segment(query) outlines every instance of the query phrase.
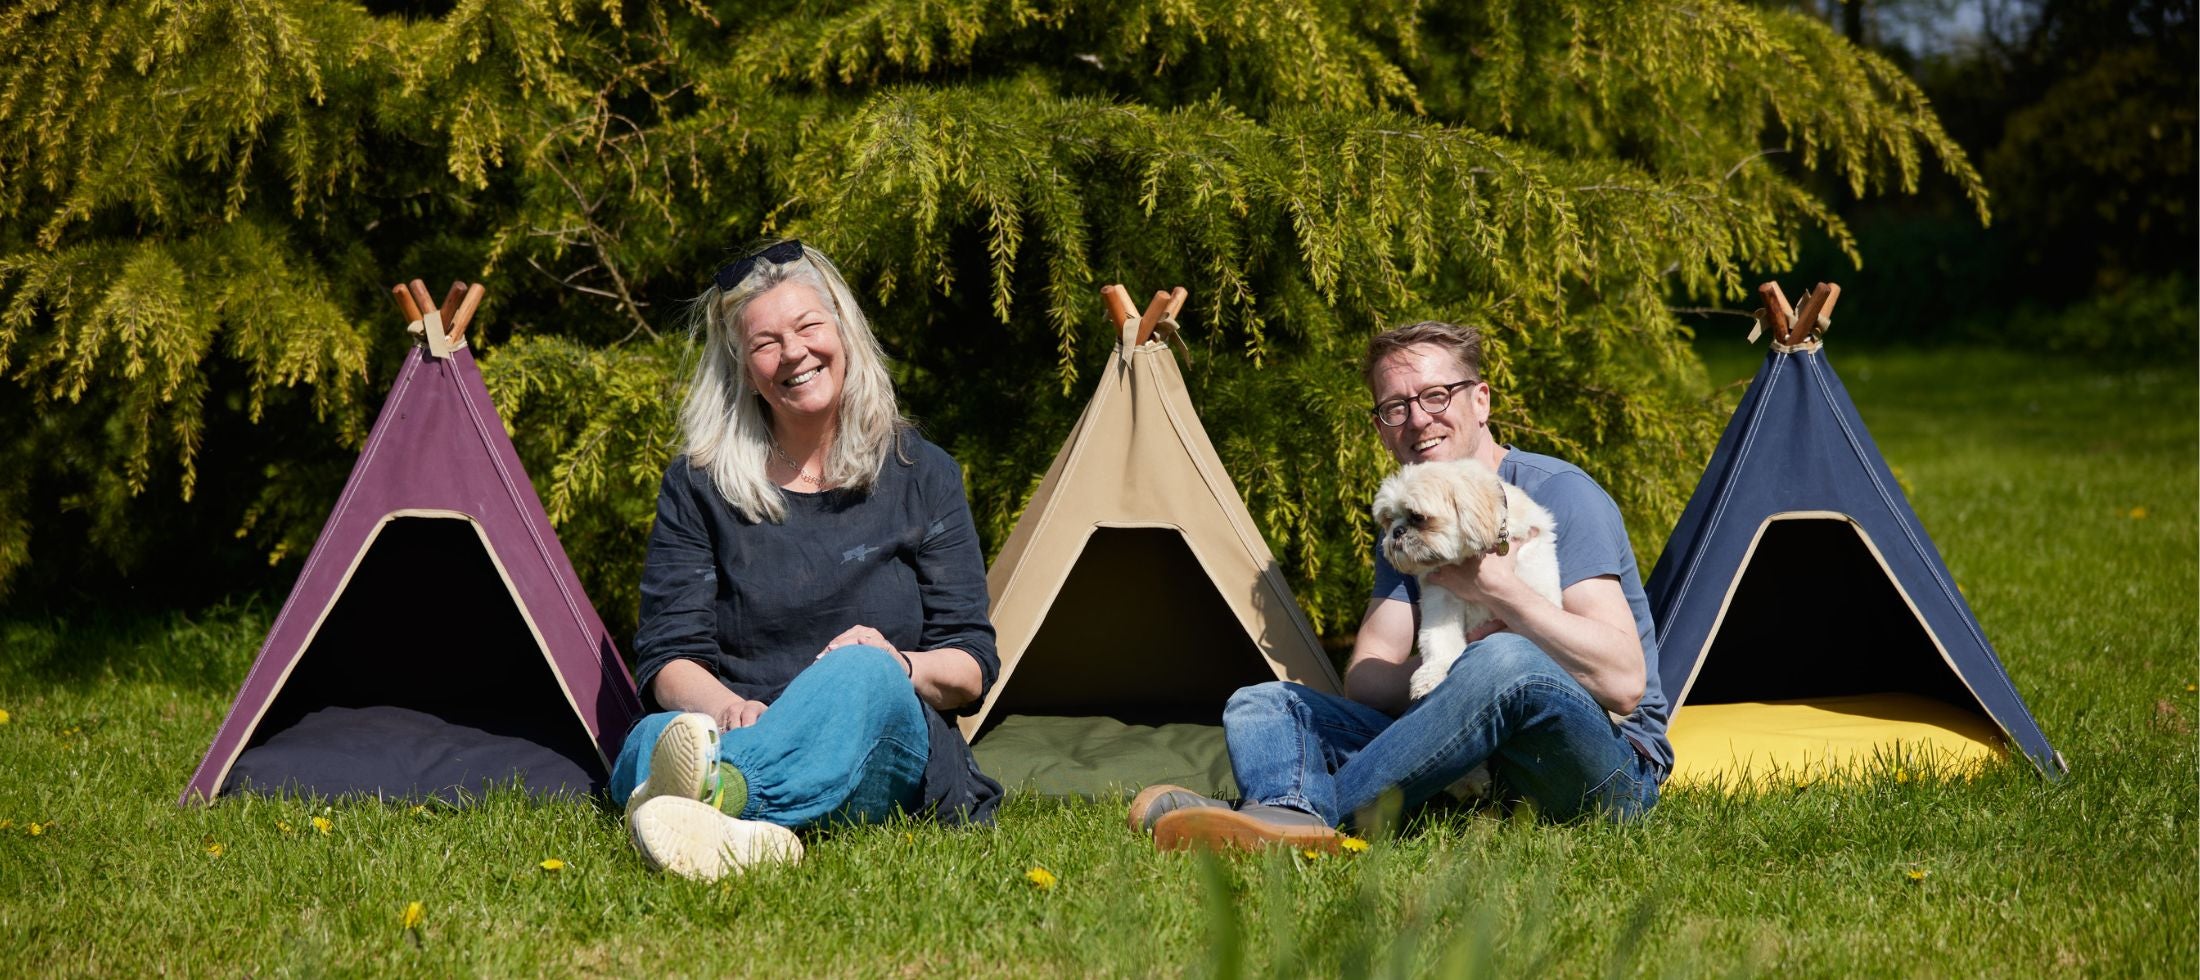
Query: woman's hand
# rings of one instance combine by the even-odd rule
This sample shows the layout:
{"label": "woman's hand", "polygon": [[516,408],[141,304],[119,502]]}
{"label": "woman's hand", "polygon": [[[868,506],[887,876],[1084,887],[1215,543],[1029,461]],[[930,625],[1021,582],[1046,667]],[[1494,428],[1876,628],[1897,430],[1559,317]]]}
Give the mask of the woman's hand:
{"label": "woman's hand", "polygon": [[844,646],[863,645],[885,650],[903,667],[918,698],[934,708],[951,711],[979,698],[983,675],[975,658],[962,649],[950,648],[928,651],[904,651],[899,649],[878,630],[864,625],[857,625],[836,636],[818,656],[823,657]]}
{"label": "woman's hand", "polygon": [[908,673],[914,675],[913,662],[877,629],[859,624],[846,630],[828,642],[818,656],[822,657],[833,650],[846,646],[861,645],[882,649],[893,655],[898,662],[902,663]]}
{"label": "woman's hand", "polygon": [[681,660],[667,664],[651,682],[651,691],[658,703],[666,709],[701,713],[711,716],[722,731],[751,726],[767,707],[763,702],[746,699],[731,691],[703,666],[695,661]]}
{"label": "woman's hand", "polygon": [[753,725],[767,708],[766,703],[747,699],[734,695],[731,701],[719,706],[713,715],[721,731],[728,731]]}

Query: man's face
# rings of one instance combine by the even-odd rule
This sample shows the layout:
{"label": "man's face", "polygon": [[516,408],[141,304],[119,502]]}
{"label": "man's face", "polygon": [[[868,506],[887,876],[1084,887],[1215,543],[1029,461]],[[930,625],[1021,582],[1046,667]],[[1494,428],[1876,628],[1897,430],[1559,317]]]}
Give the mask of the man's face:
{"label": "man's face", "polygon": [[1479,458],[1488,446],[1488,432],[1484,426],[1490,411],[1489,388],[1480,382],[1451,390],[1450,404],[1432,416],[1419,401],[1423,393],[1467,379],[1470,375],[1453,355],[1431,344],[1417,344],[1382,358],[1373,371],[1372,393],[1377,406],[1404,398],[1406,405],[1406,419],[1398,426],[1375,424],[1384,446],[1401,464]]}

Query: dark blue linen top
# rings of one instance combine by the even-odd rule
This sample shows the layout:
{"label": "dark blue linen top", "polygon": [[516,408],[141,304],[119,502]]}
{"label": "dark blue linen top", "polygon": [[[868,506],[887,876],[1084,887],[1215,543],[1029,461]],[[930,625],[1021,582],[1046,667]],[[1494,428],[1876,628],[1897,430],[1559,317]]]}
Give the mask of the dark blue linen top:
{"label": "dark blue linen top", "polygon": [[[955,648],[967,652],[982,670],[981,701],[1000,671],[989,617],[984,562],[957,465],[946,451],[905,429],[869,491],[782,492],[788,509],[783,523],[747,521],[718,493],[706,472],[677,457],[663,476],[642,579],[636,678],[649,705],[657,707],[649,686],[659,671],[675,660],[694,660],[741,697],[771,703],[833,638],[854,625],[871,626],[905,652]],[[937,710],[927,710],[930,749],[918,807],[950,822],[989,822],[1000,795],[999,785],[979,772],[961,734]],[[975,700],[957,713],[975,712]]]}

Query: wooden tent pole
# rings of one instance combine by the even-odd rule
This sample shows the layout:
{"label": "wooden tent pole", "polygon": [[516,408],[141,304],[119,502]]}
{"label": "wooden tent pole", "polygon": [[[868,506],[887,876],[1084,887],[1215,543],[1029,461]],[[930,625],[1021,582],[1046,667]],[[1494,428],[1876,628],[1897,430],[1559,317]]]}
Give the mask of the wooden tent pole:
{"label": "wooden tent pole", "polygon": [[438,310],[440,317],[447,326],[452,322],[458,307],[466,293],[466,283],[454,280]]}
{"label": "wooden tent pole", "polygon": [[416,322],[422,320],[422,314],[412,294],[406,285],[400,284],[391,287],[391,291],[399,307],[401,314],[405,316],[408,323]]}
{"label": "wooden tent pole", "polygon": [[484,296],[485,290],[481,284],[475,283],[467,287],[465,295],[452,317],[449,336],[450,341],[454,347],[460,342],[469,323]]}
{"label": "wooden tent pole", "polygon": [[1101,293],[1111,318],[1115,324],[1119,337],[1125,324],[1138,314],[1126,289],[1119,284],[1109,284],[1102,287]]}
{"label": "wooden tent pole", "polygon": [[[1774,339],[1783,344],[1789,343],[1788,336],[1794,316],[1794,312],[1777,281],[1769,281],[1760,285],[1758,292],[1764,304],[1763,315],[1765,325],[1771,327]],[[1754,332],[1749,339],[1753,342],[1756,338]]]}
{"label": "wooden tent pole", "polygon": [[1819,283],[1804,299],[1802,306],[1797,312],[1788,332],[1789,339],[1781,341],[1788,344],[1797,344],[1809,339],[1820,331],[1822,320],[1829,317],[1840,292],[1838,285],[1831,283]]}

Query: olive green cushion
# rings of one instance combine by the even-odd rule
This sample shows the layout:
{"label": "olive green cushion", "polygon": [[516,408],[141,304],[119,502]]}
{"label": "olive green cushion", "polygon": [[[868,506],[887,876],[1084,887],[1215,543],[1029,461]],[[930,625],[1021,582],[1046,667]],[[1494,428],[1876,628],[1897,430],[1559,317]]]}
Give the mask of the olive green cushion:
{"label": "olive green cushion", "polygon": [[1132,793],[1153,783],[1172,783],[1209,795],[1228,798],[1238,795],[1220,726],[1178,723],[1155,726],[1133,725],[1103,716],[1011,715],[973,742],[973,750],[981,769],[1011,791],[1096,798]]}

